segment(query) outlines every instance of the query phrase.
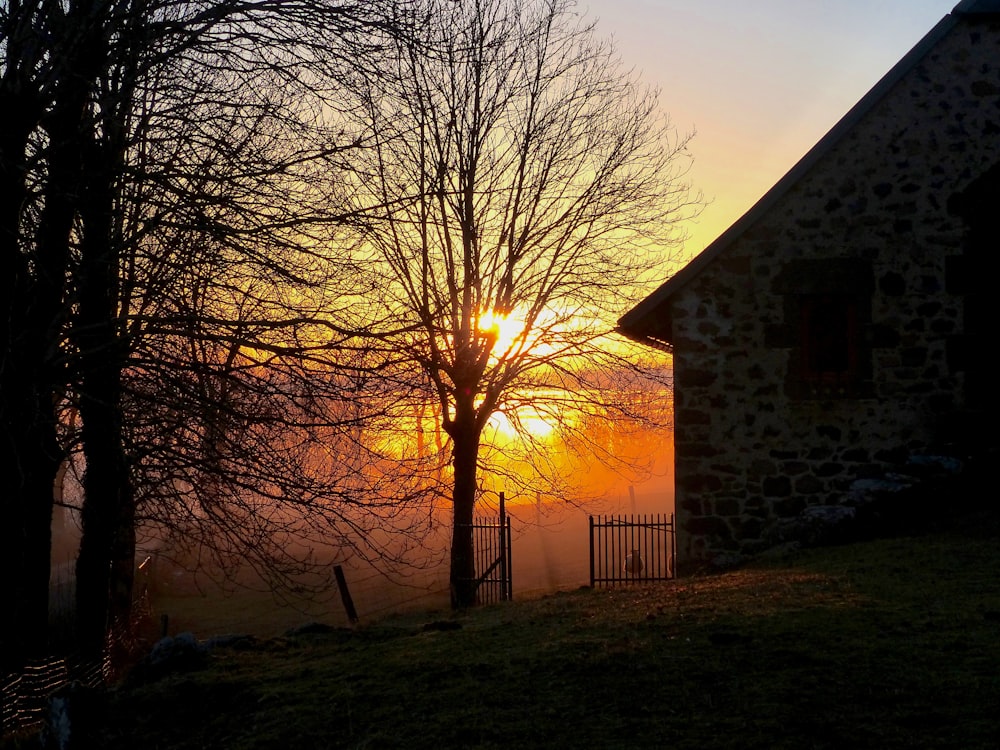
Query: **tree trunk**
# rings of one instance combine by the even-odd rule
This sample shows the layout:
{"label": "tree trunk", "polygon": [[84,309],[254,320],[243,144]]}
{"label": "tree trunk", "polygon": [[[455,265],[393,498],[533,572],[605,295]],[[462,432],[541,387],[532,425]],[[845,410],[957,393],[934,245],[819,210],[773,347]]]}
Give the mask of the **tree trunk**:
{"label": "tree trunk", "polygon": [[56,402],[59,394],[58,368],[52,361],[59,344],[52,339],[61,314],[62,299],[44,293],[46,284],[36,283],[18,282],[11,291],[5,316],[11,327],[4,326],[3,353],[0,357],[0,417],[3,432],[0,442],[0,474],[4,482],[0,539],[0,576],[11,610],[5,615],[0,633],[0,661],[8,662],[8,656],[17,661],[45,654],[47,647],[52,510],[55,479],[61,460],[57,436]]}
{"label": "tree trunk", "polygon": [[10,373],[5,372],[2,382],[3,403],[0,407],[4,421],[4,443],[0,448],[4,455],[0,465],[6,486],[3,492],[3,521],[0,534],[2,577],[7,605],[0,632],[0,667],[5,671],[19,668],[29,659],[46,655],[48,650],[49,589],[53,484],[59,463],[51,421],[38,389],[30,382],[15,383]]}
{"label": "tree trunk", "polygon": [[31,418],[37,405],[36,363],[30,362],[26,336],[29,305],[30,274],[20,241],[21,208],[26,197],[25,162],[28,136],[32,127],[32,119],[27,117],[28,104],[5,76],[0,91],[0,107],[9,117],[0,134],[0,298],[3,306],[0,312],[0,468],[5,487],[0,496],[0,582],[7,599],[7,612],[0,620],[0,672],[12,671],[20,666],[29,650],[33,650],[38,644],[27,645],[24,639],[38,636],[39,613],[31,614],[36,608],[27,598],[26,567],[28,516],[39,467],[32,466],[32,458],[37,459],[40,453],[32,426],[37,423]]}
{"label": "tree trunk", "polygon": [[[76,568],[77,630],[83,652],[94,657],[101,653],[111,632],[127,627],[131,610],[135,551],[135,511],[128,464],[124,449],[123,426],[121,407],[122,385],[122,358],[112,321],[92,321],[80,339],[87,344],[80,358],[81,372],[79,406],[82,425],[82,440],[86,469],[84,480],[85,500],[81,515],[83,533]],[[92,304],[104,310],[107,290],[91,290],[86,294],[81,293],[81,317]]]}
{"label": "tree trunk", "polygon": [[118,333],[119,281],[119,253],[113,230],[113,175],[114,150],[95,142],[88,152],[86,197],[81,204],[83,236],[79,271],[79,326],[75,335],[79,351],[80,393],[83,450],[86,466],[84,480],[85,500],[81,516],[83,532],[77,566],[77,611],[78,633],[84,653],[96,655],[104,648],[108,635],[128,627],[132,604],[135,550],[135,509],[128,462],[125,451],[122,406],[122,374],[127,361],[125,346]]}
{"label": "tree trunk", "polygon": [[83,652],[92,656],[100,654],[105,647],[109,633],[127,626],[131,608],[135,550],[134,507],[126,459],[121,445],[120,390],[120,372],[113,366],[105,367],[92,366],[81,382],[80,409],[86,470],[84,479],[85,501],[81,516],[83,531],[76,569],[77,630]]}
{"label": "tree trunk", "polygon": [[[35,116],[15,119],[2,142],[2,196],[4,203],[1,252],[6,296],[0,369],[0,412],[4,434],[0,466],[7,487],[3,509],[3,577],[14,611],[7,614],[0,636],[4,662],[22,662],[27,658],[44,655],[48,649],[49,590],[53,496],[56,475],[62,458],[58,441],[57,409],[65,378],[60,362],[67,310],[66,293],[69,241],[80,174],[80,157],[75,148],[86,92],[68,84],[57,86],[57,103],[44,117],[37,106]],[[33,238],[24,235],[22,220],[28,132],[42,124],[49,140],[42,206]]]}
{"label": "tree trunk", "polygon": [[476,426],[475,411],[471,401],[467,404],[459,404],[456,408],[456,419],[449,431],[453,441],[453,463],[454,477],[453,500],[453,530],[450,565],[450,581],[451,603],[453,608],[464,608],[476,605],[477,585],[475,579],[474,543],[472,526],[474,514],[477,482],[477,466],[479,442],[479,431]]}

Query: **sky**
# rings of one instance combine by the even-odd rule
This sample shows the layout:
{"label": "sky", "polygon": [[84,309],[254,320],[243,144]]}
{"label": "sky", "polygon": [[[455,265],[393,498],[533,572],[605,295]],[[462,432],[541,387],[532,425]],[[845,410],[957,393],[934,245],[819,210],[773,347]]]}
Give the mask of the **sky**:
{"label": "sky", "polygon": [[691,180],[710,202],[695,223],[686,227],[690,236],[684,250],[687,257],[695,256],[754,204],[774,184],[939,21],[952,10],[959,0],[579,0],[579,9],[597,23],[598,35],[613,38],[625,65],[639,72],[643,81],[660,88],[660,104],[680,132],[695,131]]}

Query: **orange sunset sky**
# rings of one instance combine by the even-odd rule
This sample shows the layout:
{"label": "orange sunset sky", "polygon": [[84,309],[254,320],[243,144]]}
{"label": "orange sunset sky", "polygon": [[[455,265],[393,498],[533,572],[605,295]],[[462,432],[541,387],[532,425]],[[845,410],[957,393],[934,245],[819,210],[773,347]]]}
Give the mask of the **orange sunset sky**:
{"label": "orange sunset sky", "polygon": [[580,0],[579,8],[596,21],[599,34],[613,38],[626,65],[640,71],[644,81],[661,89],[660,103],[680,131],[697,131],[691,150],[695,159],[690,179],[711,201],[695,224],[689,225],[685,256],[693,257],[745,212],[827,132],[921,37],[954,8],[958,0]]}

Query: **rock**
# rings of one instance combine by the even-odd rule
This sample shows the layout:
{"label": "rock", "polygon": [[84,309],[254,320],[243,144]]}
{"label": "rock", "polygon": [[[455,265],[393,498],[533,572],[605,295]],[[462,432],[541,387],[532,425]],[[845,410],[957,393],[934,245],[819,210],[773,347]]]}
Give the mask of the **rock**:
{"label": "rock", "polygon": [[883,478],[868,478],[855,480],[850,487],[848,493],[847,503],[854,507],[862,507],[890,495],[896,494],[906,490],[913,486],[913,479],[899,475],[890,475]]}
{"label": "rock", "polygon": [[957,458],[951,456],[933,455],[922,455],[917,454],[909,456],[907,463],[908,465],[924,469],[934,474],[938,474],[955,475],[961,473],[964,467],[964,462]]}
{"label": "rock", "polygon": [[757,556],[763,559],[780,559],[792,555],[801,549],[801,543],[795,540],[786,542],[767,548]]}
{"label": "rock", "polygon": [[770,532],[770,544],[775,547],[797,543],[802,546],[814,546],[839,542],[849,539],[857,512],[854,507],[837,505],[820,505],[807,507],[795,517],[780,520]]}
{"label": "rock", "polygon": [[818,506],[811,506],[804,509],[800,515],[801,519],[808,523],[820,526],[830,526],[837,525],[852,520],[856,515],[856,511],[853,507],[830,505],[822,505]]}
{"label": "rock", "polygon": [[136,664],[129,676],[129,681],[142,683],[154,681],[170,673],[192,671],[204,668],[207,664],[209,649],[206,645],[199,642],[191,632],[185,632],[173,637],[168,636],[161,639],[156,643],[150,653]]}
{"label": "rock", "polygon": [[231,648],[237,650],[244,650],[253,648],[258,645],[258,640],[256,636],[245,634],[225,634],[208,638],[204,642],[204,646],[210,650],[217,648]]}
{"label": "rock", "polygon": [[174,637],[167,636],[159,640],[154,646],[149,656],[150,663],[155,664],[174,663],[172,664],[202,663],[208,651],[207,647],[198,641],[196,637],[190,632],[183,632]]}
{"label": "rock", "polygon": [[746,557],[740,553],[732,552],[727,553],[721,553],[714,556],[711,561],[711,566],[713,570],[730,570],[738,567],[746,561]]}
{"label": "rock", "polygon": [[285,636],[294,636],[308,634],[324,634],[333,632],[334,628],[327,624],[319,622],[309,622],[304,624],[291,628],[285,632]]}

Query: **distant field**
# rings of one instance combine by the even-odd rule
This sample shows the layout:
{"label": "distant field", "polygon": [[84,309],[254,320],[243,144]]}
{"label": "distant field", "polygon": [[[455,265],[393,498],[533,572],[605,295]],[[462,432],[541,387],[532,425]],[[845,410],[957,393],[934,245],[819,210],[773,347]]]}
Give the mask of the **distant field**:
{"label": "distant field", "polygon": [[[156,618],[167,614],[170,635],[189,630],[202,637],[224,633],[249,633],[270,638],[307,621],[320,621],[333,625],[347,625],[348,621],[338,593],[334,587],[331,568],[331,590],[319,600],[278,601],[268,592],[241,590],[224,593],[204,580],[200,581],[201,593],[192,585],[184,585],[181,595],[166,590],[155,596],[153,602]],[[513,523],[513,582],[515,599],[536,598],[544,594],[575,589],[589,583],[588,511],[574,508],[558,511],[550,507],[540,514],[532,504],[510,506]],[[439,609],[448,606],[447,567],[441,565],[425,570],[412,570],[391,580],[370,566],[351,562],[344,566],[348,587],[363,624],[397,613]],[[639,493],[633,503],[627,496],[610,500],[599,508],[603,512],[666,513],[673,509],[669,493]]]}

